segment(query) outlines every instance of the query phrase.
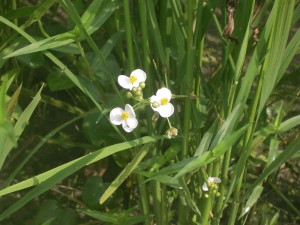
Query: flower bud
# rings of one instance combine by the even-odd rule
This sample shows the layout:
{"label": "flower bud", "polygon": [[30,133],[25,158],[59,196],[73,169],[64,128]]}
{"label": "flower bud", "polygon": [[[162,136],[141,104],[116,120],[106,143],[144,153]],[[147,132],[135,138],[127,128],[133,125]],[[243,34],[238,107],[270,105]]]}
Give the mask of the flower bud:
{"label": "flower bud", "polygon": [[153,108],[156,108],[160,106],[161,105],[157,102],[153,102],[152,105]]}
{"label": "flower bud", "polygon": [[135,95],[139,97],[143,95],[141,91],[139,90],[138,89],[135,93]]}
{"label": "flower bud", "polygon": [[127,92],[126,95],[127,98],[129,99],[133,97],[132,93],[131,92]]}
{"label": "flower bud", "polygon": [[136,93],[138,91],[136,87],[133,87],[132,90],[133,93]]}
{"label": "flower bud", "polygon": [[143,90],[144,89],[146,85],[145,82],[141,82],[139,85],[139,88],[140,86]]}

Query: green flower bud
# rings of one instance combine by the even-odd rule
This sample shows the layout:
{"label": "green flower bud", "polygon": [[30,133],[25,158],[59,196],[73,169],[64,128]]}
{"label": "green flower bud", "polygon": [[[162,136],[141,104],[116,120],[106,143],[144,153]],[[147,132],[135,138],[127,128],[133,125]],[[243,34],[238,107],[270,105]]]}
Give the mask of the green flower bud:
{"label": "green flower bud", "polygon": [[133,87],[132,90],[133,93],[137,92],[139,90],[135,87]]}
{"label": "green flower bud", "polygon": [[142,92],[138,90],[135,92],[136,97],[137,96],[142,96]]}
{"label": "green flower bud", "polygon": [[143,82],[142,81],[139,85],[139,88],[140,86],[143,90],[145,88],[146,84]]}
{"label": "green flower bud", "polygon": [[205,198],[209,198],[209,195],[207,194],[204,195]]}
{"label": "green flower bud", "polygon": [[131,92],[127,92],[126,95],[127,98],[129,99],[133,97],[132,93]]}
{"label": "green flower bud", "polygon": [[160,106],[161,105],[157,102],[153,102],[152,105],[153,108],[156,108]]}

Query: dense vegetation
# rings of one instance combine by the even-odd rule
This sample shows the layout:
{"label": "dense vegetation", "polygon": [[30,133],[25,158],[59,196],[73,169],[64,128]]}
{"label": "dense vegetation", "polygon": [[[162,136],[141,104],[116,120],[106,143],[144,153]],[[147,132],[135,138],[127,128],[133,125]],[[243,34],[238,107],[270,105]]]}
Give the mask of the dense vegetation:
{"label": "dense vegetation", "polygon": [[300,224],[300,159],[300,113],[300,66],[300,32],[299,28],[300,0],[187,0],[31,0],[0,0],[0,170],[0,223],[7,225],[21,224],[36,225],[112,224],[129,225],[133,224],[158,225],[176,224],[185,225],[249,224],[253,225]]}

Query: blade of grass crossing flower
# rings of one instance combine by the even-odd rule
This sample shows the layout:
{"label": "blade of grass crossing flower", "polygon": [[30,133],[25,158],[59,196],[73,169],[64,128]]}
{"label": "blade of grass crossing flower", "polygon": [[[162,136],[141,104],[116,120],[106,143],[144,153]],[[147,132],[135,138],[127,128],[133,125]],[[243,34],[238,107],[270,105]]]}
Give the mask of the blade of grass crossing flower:
{"label": "blade of grass crossing flower", "polygon": [[[43,88],[43,84],[42,86],[33,99],[30,103],[22,113],[15,125],[14,128],[15,135],[17,138],[18,139],[20,137],[24,130],[26,126],[29,122],[29,120],[31,116],[41,99],[41,92]],[[0,159],[0,168],[2,168],[4,162],[7,156],[14,146],[14,143],[9,139],[7,139],[7,140],[4,147],[2,156]]]}
{"label": "blade of grass crossing flower", "polygon": [[103,148],[84,156],[69,162],[32,178],[19,183],[9,187],[0,191],[0,196],[32,186],[37,185],[38,186],[32,189],[23,197],[0,214],[0,220],[2,220],[16,211],[22,207],[34,198],[38,196],[48,190],[56,184],[65,178],[69,176],[83,167],[92,163],[100,160],[115,153],[131,148],[142,145],[147,143],[154,142],[162,138],[163,137],[145,137],[118,144]]}
{"label": "blade of grass crossing flower", "polygon": [[261,94],[258,111],[258,115],[260,115],[271,93],[275,86],[278,75],[278,71],[282,62],[283,57],[287,42],[292,21],[293,12],[295,0],[279,0],[275,2],[276,14],[273,26],[271,35],[269,39],[268,45],[269,51],[267,55],[264,64],[263,83],[263,87]]}
{"label": "blade of grass crossing flower", "polygon": [[103,204],[117,189],[124,181],[133,171],[138,165],[141,161],[146,155],[149,149],[149,145],[144,145],[134,158],[125,168],[111,184],[106,190],[101,197],[99,201],[100,204]]}

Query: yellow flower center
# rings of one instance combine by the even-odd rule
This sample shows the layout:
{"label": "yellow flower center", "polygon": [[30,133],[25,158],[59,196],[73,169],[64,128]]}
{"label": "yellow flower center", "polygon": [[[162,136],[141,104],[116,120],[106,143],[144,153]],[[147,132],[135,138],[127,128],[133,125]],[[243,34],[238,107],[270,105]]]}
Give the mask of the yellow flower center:
{"label": "yellow flower center", "polygon": [[215,185],[214,181],[209,181],[209,186],[212,187]]}
{"label": "yellow flower center", "polygon": [[129,79],[132,84],[136,82],[137,81],[137,77],[132,75],[132,77],[131,75]]}
{"label": "yellow flower center", "polygon": [[127,120],[129,117],[128,113],[126,112],[122,112],[121,116],[122,120]]}
{"label": "yellow flower center", "polygon": [[161,105],[167,105],[168,103],[168,99],[166,98],[162,98],[161,101]]}

